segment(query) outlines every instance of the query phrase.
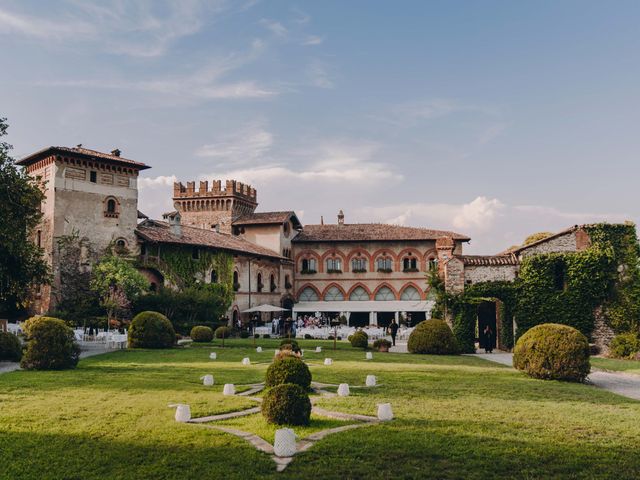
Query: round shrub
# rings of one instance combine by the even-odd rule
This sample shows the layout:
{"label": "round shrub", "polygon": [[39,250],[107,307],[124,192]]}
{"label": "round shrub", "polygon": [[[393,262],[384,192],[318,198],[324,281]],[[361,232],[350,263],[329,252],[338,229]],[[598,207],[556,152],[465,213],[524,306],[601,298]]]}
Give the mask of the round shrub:
{"label": "round shrub", "polygon": [[635,333],[626,333],[617,335],[613,338],[609,347],[609,356],[614,358],[629,359],[634,359],[640,350],[640,340]]}
{"label": "round shrub", "polygon": [[174,345],[175,339],[175,332],[173,326],[167,317],[157,312],[149,311],[145,311],[136,315],[131,322],[128,333],[128,342],[130,348],[150,348],[154,349],[165,348],[170,348]]}
{"label": "round shrub", "polygon": [[448,324],[441,320],[431,319],[419,323],[410,335],[407,347],[409,352],[421,354],[455,354],[459,353],[459,348],[455,337]]}
{"label": "round shrub", "polygon": [[250,335],[248,331],[244,330],[242,330],[239,335],[240,337],[240,338],[244,339],[249,338]]}
{"label": "round shrub", "polygon": [[283,339],[280,343],[280,350],[291,350],[294,352],[300,352],[300,350],[298,342],[294,339],[288,340],[290,339]]}
{"label": "round shrub", "polygon": [[388,352],[389,348],[391,348],[392,344],[393,343],[386,339],[378,339],[373,342],[373,348],[379,351],[384,352]]}
{"label": "round shrub", "polygon": [[17,362],[21,360],[22,356],[22,346],[18,337],[12,333],[4,332],[0,332],[0,361],[8,361]]}
{"label": "round shrub", "polygon": [[75,368],[79,360],[80,348],[76,342],[73,330],[62,320],[50,317],[32,317],[25,323],[24,330],[27,337],[27,347],[21,361],[21,367],[25,369],[44,370],[58,370]]}
{"label": "round shrub", "polygon": [[308,395],[304,389],[298,385],[292,384],[283,384],[272,387],[265,393],[261,407],[262,414],[269,423],[280,425],[308,425],[310,420],[311,408],[311,403]]}
{"label": "round shrub", "polygon": [[220,339],[224,337],[225,338],[229,338],[232,332],[232,330],[227,326],[219,326],[215,331],[215,338]]}
{"label": "round shrub", "polygon": [[314,339],[314,338],[311,334],[305,333],[304,336],[305,339]]}
{"label": "round shrub", "polygon": [[368,346],[368,334],[362,330],[358,330],[348,338],[353,348],[361,348],[366,349]]}
{"label": "round shrub", "polygon": [[263,339],[270,339],[271,337],[271,335],[269,334],[264,334],[263,337]]}
{"label": "round shrub", "polygon": [[296,358],[300,358],[300,353],[292,352],[294,351],[287,349],[283,349],[285,350],[280,350],[278,354],[274,356],[274,360],[284,358],[292,357]]}
{"label": "round shrub", "polygon": [[281,358],[275,359],[267,369],[265,383],[266,387],[271,387],[283,384],[294,384],[298,385],[306,390],[310,388],[312,376],[308,366],[300,359],[294,356],[286,355]]}
{"label": "round shrub", "polygon": [[582,382],[590,372],[589,351],[589,346],[587,338],[573,327],[558,324],[548,323],[535,326],[524,333],[516,343],[513,359],[514,367],[525,372],[532,377],[542,379],[550,379]]}
{"label": "round shrub", "polygon": [[202,343],[207,343],[213,341],[213,331],[210,327],[204,326],[194,326],[191,330],[190,335],[191,339],[195,342]]}

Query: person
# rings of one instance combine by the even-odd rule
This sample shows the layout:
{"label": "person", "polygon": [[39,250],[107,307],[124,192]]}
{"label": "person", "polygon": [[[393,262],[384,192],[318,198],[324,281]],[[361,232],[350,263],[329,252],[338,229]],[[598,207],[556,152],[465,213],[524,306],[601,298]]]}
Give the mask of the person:
{"label": "person", "polygon": [[483,333],[484,339],[483,337],[485,353],[492,353],[493,347],[493,332],[490,326],[486,325],[484,330]]}
{"label": "person", "polygon": [[395,320],[395,318],[394,318],[389,326],[390,336],[391,334],[392,340],[392,345],[395,346],[396,344],[396,337],[398,329],[398,325]]}

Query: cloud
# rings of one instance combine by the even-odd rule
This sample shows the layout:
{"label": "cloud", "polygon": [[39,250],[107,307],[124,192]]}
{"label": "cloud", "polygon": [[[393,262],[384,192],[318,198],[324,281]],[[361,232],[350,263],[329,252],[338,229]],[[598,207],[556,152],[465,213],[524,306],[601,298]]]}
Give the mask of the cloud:
{"label": "cloud", "polygon": [[280,22],[268,19],[261,19],[259,23],[264,26],[264,27],[275,35],[279,37],[287,37],[288,33],[288,29],[281,24]]}
{"label": "cloud", "polygon": [[221,136],[218,140],[200,147],[195,152],[196,156],[223,160],[227,163],[241,164],[254,162],[262,158],[270,149],[273,144],[273,135],[263,128],[256,125],[250,125],[250,126],[237,132]]}
{"label": "cloud", "polygon": [[334,83],[330,76],[327,64],[319,60],[314,60],[307,66],[306,73],[308,78],[311,85],[321,88],[325,88],[328,89],[333,87]]}
{"label": "cloud", "polygon": [[170,176],[144,177],[139,178],[138,183],[138,187],[142,189],[149,188],[155,188],[160,187],[173,186],[174,182],[177,182],[177,178],[174,174]]}
{"label": "cloud", "polygon": [[307,46],[313,46],[322,44],[324,41],[324,37],[322,37],[315,35],[308,35],[304,41],[303,39],[302,45]]}

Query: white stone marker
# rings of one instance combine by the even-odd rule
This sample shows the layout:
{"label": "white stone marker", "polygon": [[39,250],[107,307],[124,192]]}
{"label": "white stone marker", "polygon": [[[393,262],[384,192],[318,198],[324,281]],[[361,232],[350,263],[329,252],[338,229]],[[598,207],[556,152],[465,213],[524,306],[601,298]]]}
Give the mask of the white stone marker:
{"label": "white stone marker", "polygon": [[209,358],[213,360],[217,359],[217,353],[215,352],[211,352],[209,356]]}
{"label": "white stone marker", "polygon": [[256,351],[257,353],[261,353],[262,351],[262,347],[258,346],[256,349]]}
{"label": "white stone marker", "polygon": [[228,396],[236,395],[235,394],[235,388],[234,384],[225,384],[223,390],[223,395]]}
{"label": "white stone marker", "polygon": [[393,419],[393,414],[392,410],[391,405],[390,403],[386,403],[382,404],[378,404],[378,419],[384,421],[388,421]]}
{"label": "white stone marker", "polygon": [[206,386],[211,386],[214,384],[214,380],[213,375],[208,374],[201,377],[199,378],[203,381],[203,385]]}
{"label": "white stone marker", "polygon": [[372,352],[366,352],[366,360],[371,360],[373,357]]}
{"label": "white stone marker", "polygon": [[337,395],[343,397],[349,396],[350,392],[348,383],[341,383],[338,388]]}
{"label": "white stone marker", "polygon": [[190,406],[187,404],[170,404],[169,407],[172,408],[176,408],[175,421],[184,423],[190,421],[191,415]]}
{"label": "white stone marker", "polygon": [[296,454],[296,436],[293,430],[288,428],[284,428],[276,430],[275,434],[274,443],[274,452],[276,456],[281,457],[290,457]]}
{"label": "white stone marker", "polygon": [[275,349],[274,354],[274,356],[277,356],[280,352],[280,350],[279,349]]}
{"label": "white stone marker", "polygon": [[245,365],[250,365],[251,363],[249,358],[247,357],[246,357],[242,359],[242,364]]}
{"label": "white stone marker", "polygon": [[324,365],[328,366],[331,365],[332,365],[332,359],[330,358],[325,358],[324,361]]}
{"label": "white stone marker", "polygon": [[322,348],[319,346],[317,346],[315,350],[315,353],[320,353],[322,352]]}
{"label": "white stone marker", "polygon": [[366,385],[367,387],[371,387],[376,386],[377,381],[376,376],[372,375],[367,375],[366,378]]}

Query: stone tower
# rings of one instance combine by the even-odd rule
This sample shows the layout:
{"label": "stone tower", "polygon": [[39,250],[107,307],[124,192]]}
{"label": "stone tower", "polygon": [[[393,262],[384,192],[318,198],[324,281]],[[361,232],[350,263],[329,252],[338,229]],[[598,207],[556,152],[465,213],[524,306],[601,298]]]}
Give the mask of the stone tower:
{"label": "stone tower", "polygon": [[208,181],[199,181],[199,190],[195,190],[195,182],[187,182],[186,187],[181,183],[174,183],[174,192],[173,197],[175,209],[180,212],[183,225],[188,225],[206,229],[213,229],[230,235],[233,221],[242,216],[252,214],[258,205],[256,190],[250,186],[234,180],[227,180],[223,190],[221,180],[214,180],[210,189]]}
{"label": "stone tower", "polygon": [[45,197],[42,207],[43,216],[40,224],[36,229],[34,241],[44,250],[45,257],[52,269],[53,279],[51,286],[43,286],[31,301],[31,313],[44,313],[53,309],[62,293],[61,268],[69,267],[61,264],[58,242],[64,237],[77,235],[81,250],[80,263],[85,270],[111,245],[136,253],[138,246],[134,231],[137,225],[138,209],[137,177],[140,171],[149,167],[145,164],[121,157],[119,149],[107,154],[78,146],[72,148],[64,147],[48,147],[22,159],[16,163],[24,167],[29,175],[40,178]]}

